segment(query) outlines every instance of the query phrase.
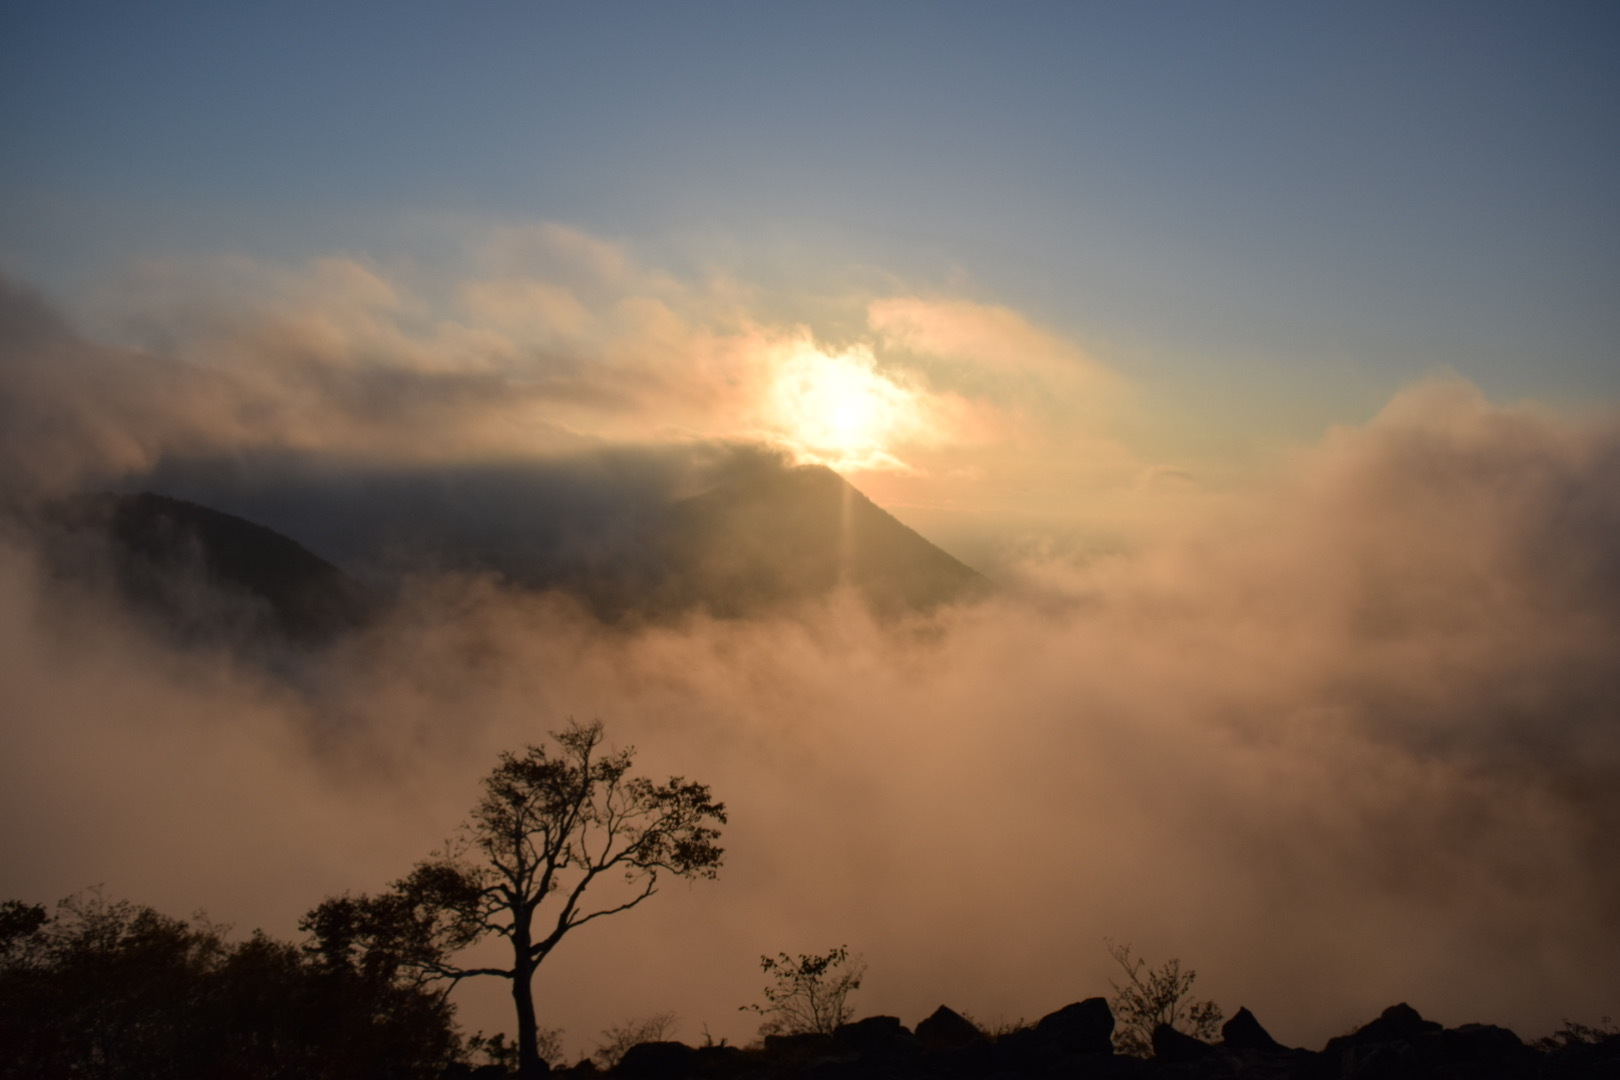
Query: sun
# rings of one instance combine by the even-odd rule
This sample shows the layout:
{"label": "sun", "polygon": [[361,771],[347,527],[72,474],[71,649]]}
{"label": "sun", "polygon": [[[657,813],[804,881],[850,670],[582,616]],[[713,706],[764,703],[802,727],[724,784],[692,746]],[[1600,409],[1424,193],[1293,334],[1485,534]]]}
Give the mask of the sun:
{"label": "sun", "polygon": [[860,350],[830,355],[806,344],[781,361],[772,390],[778,425],[802,454],[828,464],[856,465],[894,460],[891,443],[919,418],[915,393],[876,371],[872,356]]}

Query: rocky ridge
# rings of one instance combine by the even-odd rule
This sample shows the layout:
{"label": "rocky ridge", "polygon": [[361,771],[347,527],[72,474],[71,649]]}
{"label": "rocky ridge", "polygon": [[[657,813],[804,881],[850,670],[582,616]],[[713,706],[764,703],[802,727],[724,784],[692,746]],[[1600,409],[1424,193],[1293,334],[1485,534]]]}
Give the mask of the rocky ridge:
{"label": "rocky ridge", "polygon": [[[1022,1080],[1436,1080],[1613,1080],[1620,1077],[1620,1035],[1550,1049],[1525,1043],[1511,1030],[1483,1023],[1444,1028],[1403,1003],[1387,1008],[1378,1018],[1316,1050],[1288,1047],[1276,1041],[1246,1007],[1223,1026],[1221,1040],[1207,1043],[1162,1024],[1153,1036],[1154,1056],[1144,1059],[1113,1052],[1114,1018],[1106,1000],[1098,997],[1068,1005],[1033,1024],[992,1039],[961,1015],[944,1006],[909,1030],[894,1016],[873,1016],[839,1027],[834,1033],[767,1036],[761,1047],[690,1046],[677,1042],[646,1042],[630,1049],[614,1069],[602,1074],[588,1062],[551,1072],[553,1080]],[[447,1070],[444,1079],[504,1077],[498,1066]]]}

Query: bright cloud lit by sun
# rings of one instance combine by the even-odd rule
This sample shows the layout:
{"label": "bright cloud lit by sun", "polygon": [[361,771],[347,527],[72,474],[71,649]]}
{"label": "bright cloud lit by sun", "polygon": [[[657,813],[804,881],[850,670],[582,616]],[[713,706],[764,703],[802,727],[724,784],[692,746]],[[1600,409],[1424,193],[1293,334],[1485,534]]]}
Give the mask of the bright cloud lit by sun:
{"label": "bright cloud lit by sun", "polygon": [[895,453],[897,442],[924,423],[919,394],[877,370],[870,352],[858,349],[836,354],[826,353],[805,342],[780,361],[770,393],[774,423],[801,457],[844,469],[907,468]]}

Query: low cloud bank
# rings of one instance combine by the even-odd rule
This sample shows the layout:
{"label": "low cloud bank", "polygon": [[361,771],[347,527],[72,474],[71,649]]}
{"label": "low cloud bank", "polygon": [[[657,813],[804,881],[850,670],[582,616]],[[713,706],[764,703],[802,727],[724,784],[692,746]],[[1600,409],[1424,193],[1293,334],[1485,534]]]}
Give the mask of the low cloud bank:
{"label": "low cloud bank", "polygon": [[[773,620],[689,621],[636,630],[600,626],[564,602],[456,571],[414,575],[393,618],[334,649],[305,657],[293,682],[214,651],[159,642],[98,593],[53,582],[24,532],[0,535],[0,893],[41,901],[102,881],[110,894],[285,934],[325,894],[380,888],[453,831],[499,750],[538,740],[569,717],[600,717],[649,772],[707,780],[732,811],[720,881],[672,888],[640,910],[583,930],[541,972],[544,1022],[568,1028],[571,1049],[626,1017],[676,1009],[683,1037],[748,1035],[760,953],[848,944],[871,964],[858,1007],[915,1021],[942,1001],[986,1019],[1026,1017],[1108,989],[1105,935],[1197,967],[1201,994],[1253,1009],[1284,1042],[1316,1043],[1402,999],[1449,1025],[1480,1019],[1539,1034],[1562,1018],[1614,1014],[1620,878],[1612,857],[1620,800],[1620,426],[1491,405],[1467,384],[1443,380],[1406,391],[1366,427],[1336,431],[1301,459],[1291,480],[1116,557],[1023,568],[1044,602],[987,602],[900,627],[876,624],[847,596]],[[136,440],[148,412],[176,407],[165,395],[72,383],[67,368],[9,368],[0,431],[16,474],[34,481],[147,470],[187,446]],[[500,1027],[507,1008],[497,985],[462,990],[471,1026]],[[511,509],[493,497],[463,511],[497,528]],[[59,342],[66,329],[46,319],[26,332]],[[180,397],[210,392],[189,373],[174,384]],[[211,430],[194,445],[214,454],[232,438]]]}

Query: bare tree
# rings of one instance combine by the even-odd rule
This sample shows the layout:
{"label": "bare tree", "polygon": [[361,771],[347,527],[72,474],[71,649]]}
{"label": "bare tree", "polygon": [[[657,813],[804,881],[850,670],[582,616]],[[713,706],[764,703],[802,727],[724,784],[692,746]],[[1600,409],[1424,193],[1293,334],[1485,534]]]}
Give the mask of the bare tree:
{"label": "bare tree", "polygon": [[860,987],[865,968],[863,959],[849,957],[847,946],[839,946],[822,955],[800,955],[795,959],[782,952],[776,958],[761,956],[761,968],[774,981],[762,991],[767,1003],[741,1007],[746,1011],[754,1011],[762,1015],[761,1034],[831,1033],[852,1016],[852,1008],[847,1002],[848,995]]}
{"label": "bare tree", "polygon": [[664,1040],[671,1034],[676,1025],[676,1015],[672,1012],[665,1012],[642,1018],[632,1019],[603,1031],[601,1040],[591,1055],[591,1059],[600,1070],[606,1071],[615,1067],[628,1050],[639,1044]]}
{"label": "bare tree", "polygon": [[[385,896],[329,899],[305,921],[359,926],[350,938],[414,965],[428,979],[455,981],[476,975],[509,979],[517,1017],[519,1075],[539,1076],[541,1059],[532,989],[533,974],[569,932],[589,922],[633,908],[655,894],[662,875],[713,879],[722,860],[717,826],[726,822],[725,806],[712,800],[708,786],[673,777],[661,785],[630,773],[634,749],[604,752],[601,723],[571,724],[553,735],[556,751],[530,745],[522,754],[502,753],[456,844],[423,862]],[[453,962],[454,953],[490,935],[506,939],[512,953],[508,967],[462,967]]]}
{"label": "bare tree", "polygon": [[1171,959],[1157,969],[1149,969],[1145,959],[1132,956],[1130,944],[1116,944],[1110,941],[1107,945],[1108,952],[1126,974],[1126,984],[1110,983],[1116,993],[1110,1003],[1118,1024],[1114,1037],[1117,1048],[1124,1053],[1145,1057],[1151,1055],[1153,1030],[1163,1023],[1194,1036],[1208,1040],[1216,1034],[1222,1019],[1222,1011],[1214,1001],[1194,1001],[1190,992],[1197,975],[1195,970],[1182,971],[1179,959]]}

